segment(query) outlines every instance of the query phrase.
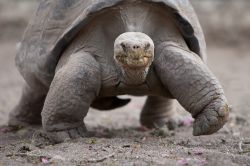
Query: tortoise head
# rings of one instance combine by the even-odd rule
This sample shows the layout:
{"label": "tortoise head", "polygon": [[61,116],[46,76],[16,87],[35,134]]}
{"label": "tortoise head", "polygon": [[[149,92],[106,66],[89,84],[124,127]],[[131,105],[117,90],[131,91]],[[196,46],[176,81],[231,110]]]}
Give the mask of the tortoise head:
{"label": "tortoise head", "polygon": [[154,44],[151,38],[147,35],[143,33],[139,32],[126,32],[117,37],[114,44],[114,57],[118,65],[122,67],[123,68],[128,68],[134,70],[138,70],[149,67],[152,63],[154,56]]}
{"label": "tortoise head", "polygon": [[[118,66],[122,68],[123,74],[124,74],[130,77],[130,79],[127,78],[127,82],[130,82],[130,84],[139,84],[144,82],[142,81],[145,81],[148,70],[153,61],[154,57],[154,44],[152,39],[147,35],[143,33],[139,32],[126,32],[117,37],[114,44],[114,58]],[[141,78],[141,80],[137,80],[133,77]]]}

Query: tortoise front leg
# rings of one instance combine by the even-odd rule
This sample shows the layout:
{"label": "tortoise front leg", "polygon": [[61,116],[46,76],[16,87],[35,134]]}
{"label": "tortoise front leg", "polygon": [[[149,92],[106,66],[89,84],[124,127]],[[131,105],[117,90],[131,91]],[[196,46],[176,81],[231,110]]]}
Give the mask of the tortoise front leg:
{"label": "tortoise front leg", "polygon": [[190,51],[185,50],[173,44],[166,44],[159,50],[159,55],[155,61],[155,66],[157,73],[161,80],[164,85],[168,88],[171,93],[180,103],[188,112],[190,112],[195,119],[194,125],[194,129],[193,133],[195,136],[212,134],[221,128],[226,122],[228,118],[229,109],[224,93],[220,84],[216,78],[198,56]]}
{"label": "tortoise front leg", "polygon": [[58,143],[63,141],[66,139],[77,138],[85,134],[86,130],[83,119],[87,114],[91,103],[99,92],[101,81],[101,77],[99,65],[96,61],[92,56],[88,54],[83,52],[79,52],[70,56],[69,60],[55,75],[48,93],[44,106],[42,113],[42,121],[43,127],[49,137],[54,141]]}

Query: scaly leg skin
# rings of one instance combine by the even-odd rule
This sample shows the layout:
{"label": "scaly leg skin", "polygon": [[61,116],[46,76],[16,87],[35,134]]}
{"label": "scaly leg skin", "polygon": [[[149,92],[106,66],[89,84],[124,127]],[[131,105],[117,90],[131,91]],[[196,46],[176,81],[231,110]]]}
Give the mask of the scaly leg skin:
{"label": "scaly leg skin", "polygon": [[36,125],[41,124],[41,113],[43,106],[46,94],[42,94],[38,91],[35,91],[32,89],[26,84],[23,88],[22,96],[20,100],[18,105],[13,109],[9,115],[9,120],[8,122],[9,126],[16,127],[23,127],[28,126],[33,124]]}
{"label": "scaly leg skin", "polygon": [[101,75],[99,65],[93,57],[93,56],[83,52],[81,52],[71,55],[69,61],[62,68],[58,70],[53,80],[47,96],[45,102],[44,107],[42,113],[42,121],[43,127],[46,133],[50,140],[56,143],[59,143],[69,139],[74,139],[80,137],[84,137],[87,131],[83,121],[84,117],[86,116],[90,106],[91,102],[95,99],[99,92],[101,83]]}
{"label": "scaly leg skin", "polygon": [[195,120],[194,125],[193,135],[197,136],[202,135],[208,135],[214,133],[220,129],[227,122],[228,118],[229,110],[227,102],[224,93],[220,84],[216,78],[198,56],[192,52],[179,47],[173,44],[163,43],[162,46],[163,46],[159,51],[158,57],[155,61],[155,66],[157,73],[161,80],[164,85],[168,88],[171,93],[187,111],[191,113]]}
{"label": "scaly leg skin", "polygon": [[165,125],[171,130],[172,130],[178,127],[180,123],[181,118],[176,111],[176,109],[175,100],[163,97],[153,96],[149,96],[147,99],[145,104],[142,110],[140,118],[140,121],[142,125],[148,128],[157,128],[161,127]]}

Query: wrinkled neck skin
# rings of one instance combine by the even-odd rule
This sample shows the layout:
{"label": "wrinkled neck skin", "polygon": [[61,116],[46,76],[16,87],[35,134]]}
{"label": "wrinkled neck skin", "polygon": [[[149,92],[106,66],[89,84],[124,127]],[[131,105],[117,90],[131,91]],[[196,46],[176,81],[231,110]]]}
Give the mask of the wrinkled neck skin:
{"label": "wrinkled neck skin", "polygon": [[138,70],[126,68],[122,68],[122,72],[123,76],[122,81],[123,82],[128,85],[139,85],[143,84],[146,80],[149,69],[149,67],[146,68],[140,69],[138,69]]}

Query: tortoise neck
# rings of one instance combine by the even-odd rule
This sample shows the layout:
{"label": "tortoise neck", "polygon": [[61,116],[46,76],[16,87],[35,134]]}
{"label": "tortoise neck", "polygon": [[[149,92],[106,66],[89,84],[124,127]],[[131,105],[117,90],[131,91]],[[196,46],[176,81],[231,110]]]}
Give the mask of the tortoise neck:
{"label": "tortoise neck", "polygon": [[123,78],[124,83],[128,85],[138,85],[143,84],[146,80],[149,69],[150,68],[146,68],[138,70],[129,69],[127,68],[122,70]]}

